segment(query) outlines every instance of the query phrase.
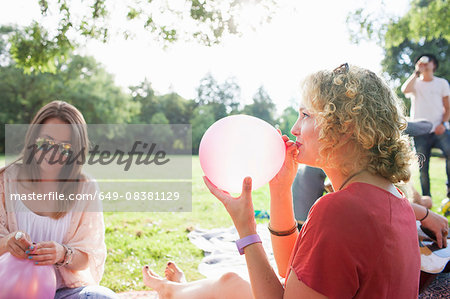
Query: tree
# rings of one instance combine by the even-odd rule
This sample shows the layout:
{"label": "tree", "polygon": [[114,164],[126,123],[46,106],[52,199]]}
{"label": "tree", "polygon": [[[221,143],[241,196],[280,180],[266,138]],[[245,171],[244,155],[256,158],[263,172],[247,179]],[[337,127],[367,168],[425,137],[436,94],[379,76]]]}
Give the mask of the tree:
{"label": "tree", "polygon": [[192,128],[192,149],[193,154],[198,154],[199,148],[200,143],[201,139],[206,131],[215,121],[212,106],[200,106],[195,109],[193,115],[191,122]]}
{"label": "tree", "polygon": [[219,86],[218,97],[225,106],[228,114],[236,114],[239,109],[239,104],[241,97],[241,89],[234,77],[228,78]]}
{"label": "tree", "polygon": [[132,100],[140,105],[140,113],[136,117],[136,119],[132,122],[137,123],[141,123],[143,124],[150,123],[152,116],[156,113],[161,110],[161,105],[158,98],[155,94],[150,82],[146,78],[143,82],[136,86],[129,87],[132,96]]}
{"label": "tree", "polygon": [[[26,74],[5,54],[0,65],[0,124],[27,124],[41,107],[49,102],[56,100],[63,100],[73,104],[82,112],[87,123],[97,124],[106,123],[130,123],[139,112],[139,104],[131,101],[130,96],[123,93],[121,89],[115,85],[112,75],[106,72],[103,66],[98,63],[91,57],[85,57],[74,55],[70,56],[65,62],[59,65],[55,73],[38,73]],[[0,130],[0,150],[3,150],[4,138],[4,130],[3,126]],[[5,53],[4,48],[0,49],[0,53]],[[8,44],[3,43],[3,48]]]}
{"label": "tree", "polygon": [[372,11],[361,8],[349,13],[347,17],[347,22],[350,33],[350,37],[353,42],[358,43],[362,40],[371,40],[375,39],[380,46],[388,48],[398,46],[406,39],[417,43],[420,42],[442,39],[449,41],[450,37],[450,30],[448,26],[450,19],[449,11],[450,7],[450,2],[443,0],[411,0],[409,9],[405,15],[399,17],[393,16],[386,12],[384,1],[378,11]]}
{"label": "tree", "polygon": [[172,149],[174,142],[174,135],[172,130],[169,124],[169,120],[166,117],[162,112],[156,112],[152,117],[150,123],[156,125],[162,125],[160,126],[156,126],[152,127],[153,129],[150,134],[154,140],[158,140],[158,146],[165,150],[167,152]]}
{"label": "tree", "polygon": [[201,79],[200,84],[197,88],[197,94],[196,103],[199,105],[209,105],[212,109],[215,121],[230,114],[233,114],[237,112],[239,107],[240,93],[240,88],[234,78],[228,78],[225,82],[221,83],[217,82],[210,72]]}
{"label": "tree", "polygon": [[253,103],[245,106],[243,110],[245,114],[251,115],[262,119],[275,126],[275,121],[274,117],[276,108],[275,105],[263,86],[260,86],[256,93],[253,97]]}
{"label": "tree", "polygon": [[288,107],[286,108],[285,108],[278,121],[279,125],[279,129],[281,130],[282,134],[288,135],[291,140],[295,140],[297,138],[291,134],[291,129],[295,123],[298,117],[298,111],[292,107]]}
{"label": "tree", "polygon": [[[118,31],[126,38],[132,38],[136,33],[136,26],[144,29],[150,37],[166,46],[171,43],[180,40],[192,40],[208,45],[219,43],[225,34],[239,34],[246,25],[251,28],[270,20],[272,14],[276,8],[274,0],[249,0],[245,1],[225,0],[195,0],[173,1],[158,0],[148,1],[133,0],[109,2],[104,0],[81,0],[77,1],[59,0],[37,0],[41,13],[44,18],[56,22],[47,22],[45,27],[35,21],[20,31],[11,36],[11,53],[18,66],[28,71],[34,70],[55,72],[57,64],[66,59],[71,50],[75,48],[78,41],[84,41],[88,39],[96,39],[106,42],[111,36],[115,24],[124,24]],[[251,21],[243,14],[247,13],[258,16]]]}
{"label": "tree", "polygon": [[161,110],[167,118],[171,124],[188,124],[192,114],[192,103],[174,92],[158,97],[161,106]]}
{"label": "tree", "polygon": [[5,66],[10,64],[11,62],[11,57],[9,52],[8,49],[9,44],[8,37],[14,30],[15,29],[11,26],[0,26],[0,66]]}
{"label": "tree", "polygon": [[380,11],[376,12],[367,11],[361,8],[349,14],[347,19],[352,41],[358,43],[363,40],[374,39],[384,50],[385,55],[381,63],[386,78],[390,81],[396,89],[396,93],[405,100],[408,106],[409,102],[400,91],[401,85],[414,69],[414,59],[422,53],[434,53],[438,58],[440,65],[435,75],[450,79],[450,63],[448,59],[450,55],[449,49],[450,29],[448,25],[450,20],[450,2],[443,0],[413,0],[407,13],[400,17],[393,17],[386,13],[383,5]]}
{"label": "tree", "polygon": [[139,105],[131,100],[130,96],[124,93],[121,88],[115,85],[113,75],[107,73],[103,66],[97,62],[93,57],[84,57],[76,55],[68,60],[68,64],[64,63],[55,75],[60,78],[57,91],[58,98],[63,99],[74,104],[82,111],[88,123],[98,124],[103,123],[119,124],[122,123],[130,123],[139,112]]}
{"label": "tree", "polygon": [[[193,100],[187,100],[182,97],[175,92],[171,92],[171,93],[157,97],[160,104],[160,109],[167,119],[170,124],[190,124],[190,120],[192,116],[195,103]],[[193,133],[188,132],[189,126],[178,126],[173,129],[173,137],[177,140],[177,144],[180,149],[191,147],[191,140],[187,140],[186,136]]]}

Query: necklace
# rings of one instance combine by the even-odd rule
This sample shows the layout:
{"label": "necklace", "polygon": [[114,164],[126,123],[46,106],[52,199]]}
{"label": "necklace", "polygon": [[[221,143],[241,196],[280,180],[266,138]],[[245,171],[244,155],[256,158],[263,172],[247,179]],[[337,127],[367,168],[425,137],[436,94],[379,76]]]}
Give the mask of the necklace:
{"label": "necklace", "polygon": [[342,189],[350,180],[364,171],[366,170],[364,169],[361,170],[353,174],[346,179],[342,184],[338,190],[338,191],[342,190]]}

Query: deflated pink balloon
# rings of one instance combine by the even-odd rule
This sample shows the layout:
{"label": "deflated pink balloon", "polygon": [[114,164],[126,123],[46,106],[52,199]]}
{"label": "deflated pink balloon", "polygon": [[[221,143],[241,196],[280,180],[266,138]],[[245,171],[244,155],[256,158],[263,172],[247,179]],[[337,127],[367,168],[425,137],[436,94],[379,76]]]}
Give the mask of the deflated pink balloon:
{"label": "deflated pink balloon", "polygon": [[16,258],[7,252],[0,256],[0,299],[24,299],[28,298],[53,299],[56,292],[56,278],[53,266],[42,266],[36,265],[30,260]]}
{"label": "deflated pink balloon", "polygon": [[286,148],[283,140],[275,128],[268,123],[256,117],[245,115],[232,115],[219,120],[210,127],[204,134],[200,143],[199,156],[201,166],[205,174],[211,182],[221,189],[229,192],[238,193],[242,192],[242,187],[243,179],[247,176],[252,177],[252,188],[256,189],[266,184],[277,174],[284,162]]}

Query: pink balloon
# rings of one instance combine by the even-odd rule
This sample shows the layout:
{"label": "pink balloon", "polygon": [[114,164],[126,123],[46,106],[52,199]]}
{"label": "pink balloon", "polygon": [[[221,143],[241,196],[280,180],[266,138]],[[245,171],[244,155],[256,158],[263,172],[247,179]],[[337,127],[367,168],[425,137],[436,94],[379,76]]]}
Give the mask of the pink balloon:
{"label": "pink balloon", "polygon": [[45,299],[53,299],[56,292],[56,276],[53,266],[42,266],[36,265],[30,260],[16,258],[8,252],[0,256],[0,279],[1,283],[0,292],[0,299],[9,299],[13,298],[18,299],[34,298]]}
{"label": "pink balloon", "polygon": [[268,123],[256,117],[245,115],[233,115],[221,119],[216,122],[205,132],[200,143],[199,156],[201,166],[205,174],[209,179],[213,183],[219,188],[229,192],[240,193],[242,189],[242,185],[243,179],[247,176],[252,177],[252,188],[256,189],[266,184],[277,174],[284,162],[286,149],[284,142],[275,128]]}

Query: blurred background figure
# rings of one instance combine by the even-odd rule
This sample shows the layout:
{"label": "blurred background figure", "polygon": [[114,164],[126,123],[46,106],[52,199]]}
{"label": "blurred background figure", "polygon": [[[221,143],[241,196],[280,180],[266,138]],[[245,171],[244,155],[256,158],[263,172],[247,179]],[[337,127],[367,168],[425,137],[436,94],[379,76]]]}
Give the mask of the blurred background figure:
{"label": "blurred background figure", "polygon": [[449,99],[450,90],[447,80],[434,76],[434,73],[438,67],[438,59],[432,54],[421,54],[415,61],[415,70],[402,86],[401,90],[407,97],[411,98],[411,120],[424,119],[430,121],[433,125],[432,130],[426,134],[417,135],[413,138],[417,153],[423,155],[422,166],[420,169],[420,179],[423,196],[431,196],[430,189],[429,166],[432,148],[437,148],[441,149],[445,156],[446,160],[447,186],[447,198],[450,194],[450,135],[448,123],[450,118]]}

